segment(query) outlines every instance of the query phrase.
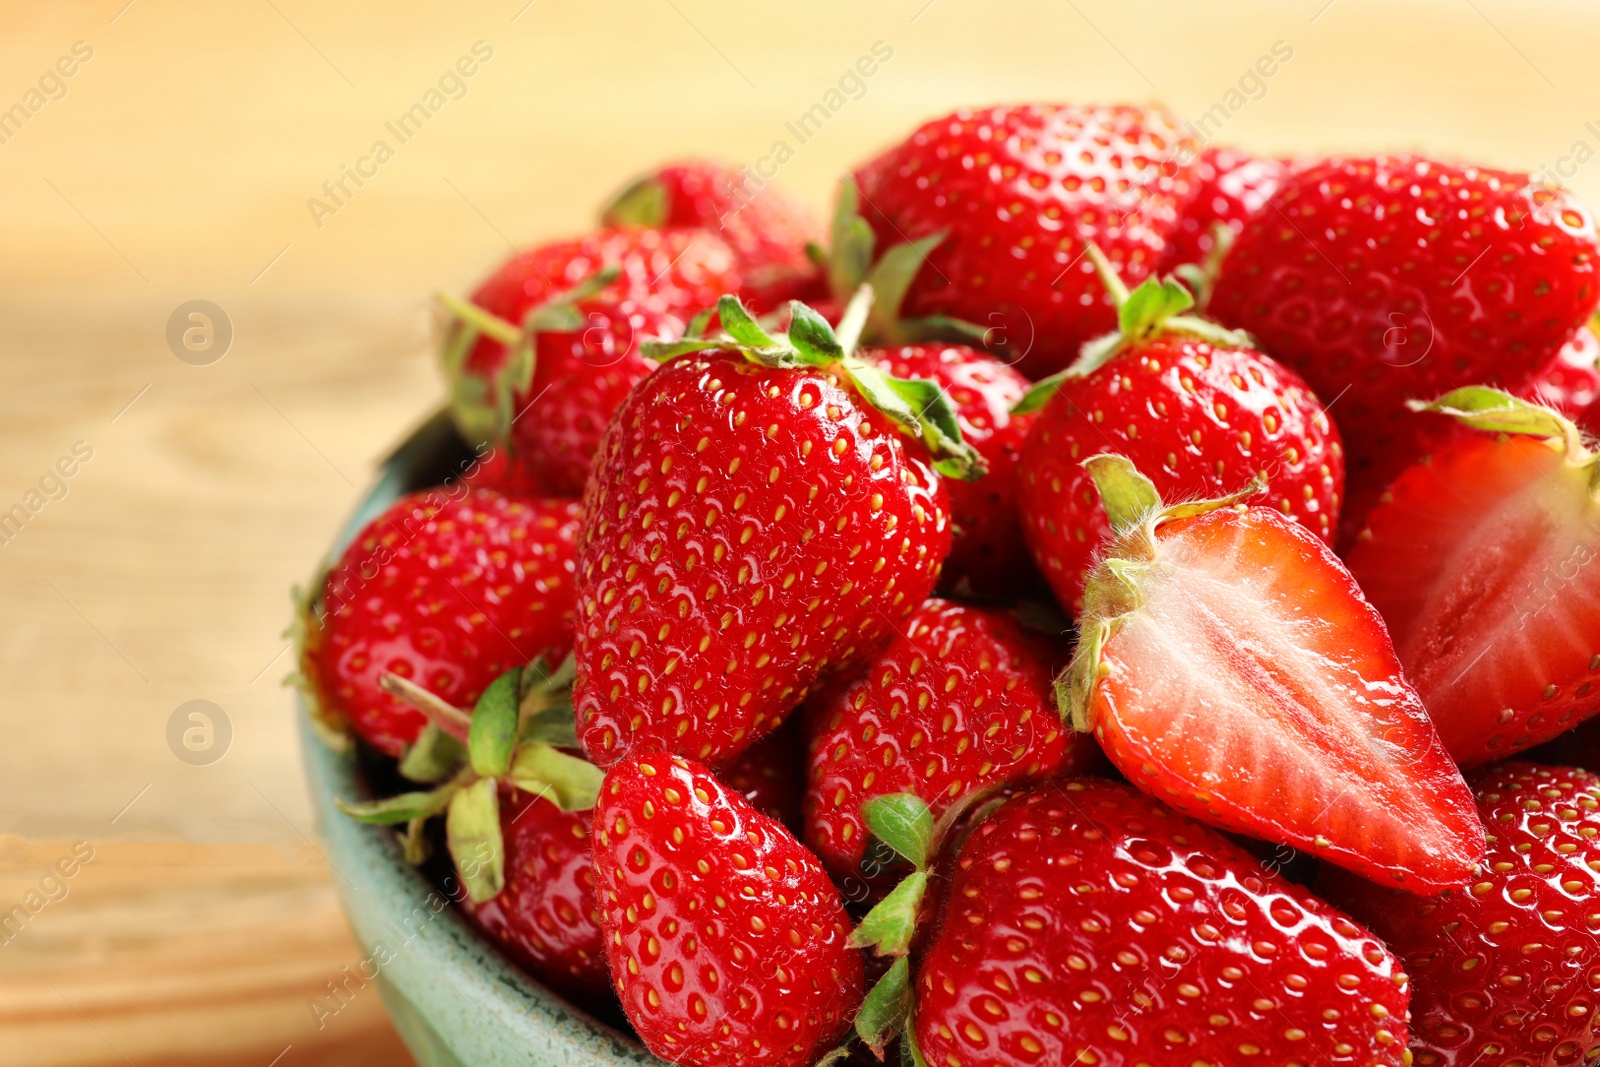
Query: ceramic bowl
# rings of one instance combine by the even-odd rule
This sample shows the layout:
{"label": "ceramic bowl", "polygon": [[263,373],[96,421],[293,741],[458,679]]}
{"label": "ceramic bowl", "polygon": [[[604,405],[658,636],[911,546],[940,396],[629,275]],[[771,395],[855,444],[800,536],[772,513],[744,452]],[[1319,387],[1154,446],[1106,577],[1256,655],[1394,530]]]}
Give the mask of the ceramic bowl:
{"label": "ceramic bowl", "polygon": [[[632,1039],[575,1007],[504,959],[424,874],[405,860],[393,829],[362,825],[337,810],[333,799],[364,800],[375,795],[359,752],[336,753],[313,732],[303,703],[299,708],[301,742],[313,803],[342,904],[363,955],[340,982],[348,999],[370,984],[376,986],[410,1052],[423,1067],[627,1067],[662,1064]],[[470,453],[441,414],[421,426],[385,461],[378,479],[335,544],[336,555],[369,520],[402,494],[440,483]],[[330,997],[326,1008],[333,1013],[340,1001]]]}

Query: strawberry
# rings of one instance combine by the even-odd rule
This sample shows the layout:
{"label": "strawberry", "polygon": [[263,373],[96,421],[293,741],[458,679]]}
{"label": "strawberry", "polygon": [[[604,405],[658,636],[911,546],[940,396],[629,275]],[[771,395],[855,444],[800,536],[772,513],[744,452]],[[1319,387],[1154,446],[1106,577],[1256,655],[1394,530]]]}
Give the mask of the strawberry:
{"label": "strawberry", "polygon": [[905,620],[903,632],[848,680],[834,684],[808,707],[810,766],[805,805],[807,843],[840,876],[857,874],[867,854],[868,835],[861,805],[872,797],[909,792],[924,800],[936,820],[957,801],[977,789],[1086,769],[1098,754],[1092,740],[1065,732],[1051,700],[1052,650],[1043,637],[1024,631],[1006,612],[930,598]]}
{"label": "strawberry", "polygon": [[1018,368],[1034,378],[1063,368],[1086,341],[1115,325],[1115,314],[1084,255],[1086,241],[1097,242],[1130,280],[1137,283],[1156,268],[1178,223],[1180,207],[1191,198],[1197,172],[1197,150],[1166,110],[1129,106],[1032,104],[960,111],[932,121],[856,171],[852,182],[877,245],[887,250],[902,242],[925,242],[926,263],[910,278],[903,302],[890,300],[912,317],[951,316],[995,331],[1022,354]]}
{"label": "strawberry", "polygon": [[1409,439],[1416,422],[1404,419],[1407,399],[1430,400],[1453,388],[1478,382],[1516,390],[1550,362],[1600,301],[1593,218],[1568,194],[1533,184],[1526,175],[1406,157],[1324,159],[1288,174],[1268,202],[1244,227],[1222,264],[1207,310],[1223,324],[1248,330],[1278,359],[1299,372],[1334,409],[1350,453],[1352,493],[1369,481],[1383,483],[1395,472],[1384,457],[1399,455],[1401,465],[1420,451]]}
{"label": "strawberry", "polygon": [[1127,456],[1169,498],[1224,495],[1241,489],[1260,471],[1270,475],[1274,504],[1321,539],[1333,540],[1343,485],[1343,453],[1338,431],[1303,380],[1238,336],[1182,313],[1193,304],[1187,290],[1174,279],[1148,280],[1130,294],[1107,266],[1103,273],[1120,315],[1120,331],[1095,345],[1069,371],[1040,383],[1024,402],[1023,411],[1044,405],[1026,440],[1019,466],[1019,499],[1023,528],[1038,566],[1065,608],[1080,611],[1085,578],[1111,528],[1082,459],[1107,449]]}
{"label": "strawberry", "polygon": [[1600,397],[1600,342],[1591,328],[1586,326],[1579,329],[1560,351],[1517,395],[1555,408],[1570,417],[1574,417]]}
{"label": "strawberry", "polygon": [[1461,437],[1403,473],[1368,517],[1366,528],[1348,555],[1351,571],[1384,617],[1408,677],[1420,695],[1452,756],[1464,767],[1500,758],[1540,743],[1600,711],[1600,600],[1600,584],[1588,564],[1600,548],[1600,510],[1591,494],[1600,464],[1572,421],[1499,390],[1470,387],[1451,392],[1426,408],[1451,415],[1482,432]]}
{"label": "strawberry", "polygon": [[1600,1038],[1593,997],[1600,986],[1600,923],[1593,906],[1600,884],[1600,777],[1582,770],[1509,762],[1475,772],[1471,778],[1481,816],[1490,833],[1488,854],[1470,886],[1438,896],[1418,896],[1339,875],[1326,886],[1400,955],[1412,977],[1412,1047],[1417,1067],[1512,1065],[1555,1067],[1593,1062]]}
{"label": "strawberry", "polygon": [[1215,1065],[1322,1063],[1399,1066],[1406,1061],[1407,978],[1395,956],[1347,916],[1278,876],[1229,841],[1122,784],[1087,780],[1046,783],[1013,798],[975,829],[957,855],[942,925],[915,978],[914,1030],[924,1063],[975,1067],[1020,1067],[1044,1064]]}
{"label": "strawberry", "polygon": [[[950,542],[948,497],[934,465],[959,473],[977,464],[935,382],[899,382],[849,355],[826,323],[799,303],[786,340],[768,336],[735,298],[725,296],[718,306],[727,339],[689,339],[659,350],[671,360],[638,385],[612,421],[589,482],[579,552],[576,704],[580,739],[591,759],[606,767],[634,749],[674,751],[722,765],[773,729],[826,676],[871,655],[932,589]],[[909,448],[902,433],[918,435],[923,445]]]}
{"label": "strawberry", "polygon": [[745,280],[744,296],[753,307],[763,311],[780,307],[789,299],[804,299],[821,295],[819,272],[807,254],[807,245],[820,235],[820,226],[808,207],[776,186],[771,186],[726,162],[687,161],[665,165],[635,180],[605,207],[601,221],[606,226],[659,227],[698,227],[718,233],[734,251]]}
{"label": "strawberry", "polygon": [[1181,210],[1178,224],[1171,236],[1159,270],[1166,274],[1185,264],[1205,266],[1215,252],[1223,251],[1218,246],[1219,226],[1227,244],[1242,230],[1247,219],[1264,205],[1282,179],[1288,165],[1280,160],[1255,156],[1238,148],[1212,145],[1200,153],[1192,198]]}
{"label": "strawberry", "polygon": [[818,861],[777,821],[759,812],[697,762],[662,754],[638,754],[615,764],[605,777],[595,815],[595,863],[602,924],[613,983],[630,1022],[646,1046],[666,1060],[691,1067],[804,1067],[847,1031],[862,994],[863,967],[860,953],[846,945],[851,928],[842,900]]}
{"label": "strawberry", "polygon": [[[1348,551],[1366,525],[1367,516],[1384,497],[1393,481],[1412,465],[1473,432],[1447,416],[1428,412],[1415,412],[1406,428],[1405,446],[1395,448],[1367,467],[1365,475],[1359,483],[1352,483],[1341,511],[1340,531],[1337,543],[1342,553]],[[1512,391],[1518,397],[1555,408],[1592,433],[1600,424],[1583,412],[1600,397],[1600,344],[1588,327],[1581,328],[1550,363],[1523,385]]]}
{"label": "strawberry", "polygon": [[1152,485],[1124,457],[1101,454],[1086,461],[1116,533],[1088,582],[1078,648],[1059,694],[1075,728],[1092,731],[1113,763],[1138,787],[1213,826],[1290,846],[1385,882],[1438,890],[1463,883],[1483,853],[1483,833],[1468,791],[1403,672],[1379,615],[1326,544],[1275,508],[1232,506],[1261,489],[1260,481],[1229,498],[1164,506]]}
{"label": "strawberry", "polygon": [[405,854],[415,864],[427,858],[426,822],[437,814],[446,814],[446,839],[458,881],[446,887],[462,904],[470,921],[521,966],[553,987],[591,1005],[602,1001],[609,990],[591,856],[592,815],[602,776],[598,768],[562,750],[575,747],[568,696],[573,661],[569,657],[553,671],[541,657],[527,667],[512,667],[489,684],[470,714],[404,677],[386,675],[384,689],[428,717],[429,723],[398,764],[401,776],[433,787],[339,807],[360,822],[377,825],[406,824]]}
{"label": "strawberry", "polygon": [[1006,597],[1026,590],[1032,565],[1018,520],[1017,469],[1023,442],[1035,417],[1011,412],[1027,391],[1028,380],[995,358],[962,345],[914,344],[861,352],[894,377],[933,380],[943,388],[955,412],[964,437],[987,465],[985,476],[975,482],[953,480],[948,483],[954,535],[952,548],[943,572],[944,586],[968,595]]}
{"label": "strawberry", "polygon": [[[733,253],[715,233],[691,229],[617,229],[579,239],[551,243],[513,256],[474,293],[471,302],[440,296],[453,318],[442,344],[442,361],[451,386],[453,414],[467,440],[507,444],[532,478],[553,494],[579,496],[606,422],[632,386],[654,368],[639,352],[639,342],[652,337],[679,333],[692,316],[741,283]],[[537,413],[524,415],[536,403]]]}
{"label": "strawberry", "polygon": [[611,991],[596,901],[591,842],[592,812],[588,808],[567,812],[549,799],[504,787],[499,793],[499,820],[504,837],[504,889],[481,904],[466,896],[461,902],[473,924],[500,945],[519,965],[560,991],[592,1003],[605,999]]}
{"label": "strawberry", "polygon": [[542,653],[558,660],[571,646],[574,604],[573,570],[579,510],[574,501],[515,499],[494,490],[459,486],[403,496],[358,533],[321,583],[314,618],[307,614],[302,623],[301,671],[309,697],[325,711],[336,713],[373,747],[396,757],[415,741],[426,722],[424,715],[386,692],[379,683],[387,672],[424,686],[450,704],[471,704],[499,674]]}

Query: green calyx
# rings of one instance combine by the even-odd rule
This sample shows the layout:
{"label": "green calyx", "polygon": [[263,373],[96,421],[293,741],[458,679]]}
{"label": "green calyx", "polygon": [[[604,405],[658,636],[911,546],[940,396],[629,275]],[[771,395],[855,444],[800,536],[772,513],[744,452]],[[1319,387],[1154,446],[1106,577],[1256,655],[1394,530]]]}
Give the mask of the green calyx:
{"label": "green calyx", "polygon": [[[528,311],[520,325],[509,322],[471,302],[441,291],[435,296],[448,318],[440,348],[440,360],[449,390],[449,407],[458,429],[470,443],[505,441],[519,412],[514,408],[518,397],[528,394],[536,369],[536,339],[541,332],[570,332],[581,329],[586,322],[577,304],[602,292],[619,277],[619,269],[610,265]],[[470,369],[466,363],[476,343],[485,336],[505,347],[505,357],[491,373],[483,374]]]}
{"label": "green calyx", "polygon": [[644,177],[630,184],[602,209],[601,222],[604,226],[639,228],[648,227],[659,227],[665,223],[668,213],[667,191],[659,181],[652,177]]}
{"label": "green calyx", "polygon": [[791,301],[788,333],[771,334],[734,295],[724,295],[716,307],[723,331],[717,337],[704,337],[705,322],[697,319],[684,339],[668,342],[645,342],[641,350],[649,358],[664,362],[686,354],[715,350],[736,353],[750,361],[769,368],[809,368],[837,370],[867,403],[891,420],[903,433],[924,443],[941,475],[974,481],[987,470],[979,453],[963,439],[954,407],[937,381],[895,378],[853,352],[870,319],[875,290],[864,284],[853,296],[842,317],[838,332],[817,311],[798,301]]}
{"label": "green calyx", "polygon": [[541,658],[525,667],[514,667],[496,678],[485,690],[470,713],[449,704],[423,688],[389,673],[382,678],[383,689],[427,716],[430,722],[400,760],[399,769],[406,778],[434,787],[357,805],[337,801],[339,808],[361,822],[377,825],[406,824],[406,854],[415,863],[424,858],[422,828],[428,818],[445,812],[447,842],[470,898],[480,903],[496,896],[504,887],[504,845],[499,818],[499,783],[539,796],[568,812],[592,808],[604,774],[591,763],[563,750],[577,747],[570,690],[575,671],[571,655],[553,669]]}
{"label": "green calyx", "polygon": [[1112,541],[1086,583],[1078,643],[1070,664],[1054,683],[1054,695],[1061,715],[1076,731],[1091,732],[1094,726],[1092,711],[1095,688],[1108,669],[1102,658],[1103,649],[1129,615],[1143,605],[1145,584],[1159,563],[1157,532],[1167,523],[1235,506],[1266,489],[1267,478],[1259,471],[1243,489],[1227,495],[1172,504],[1163,503],[1153,483],[1124,456],[1104,452],[1083,461],[1095,485],[1112,529]]}
{"label": "green calyx", "polygon": [[1012,410],[1020,415],[1041,409],[1067,379],[1087,377],[1130,346],[1166,336],[1182,336],[1234,348],[1255,347],[1248,333],[1226,329],[1199,316],[1184,314],[1196,306],[1191,290],[1176,277],[1150,277],[1130,291],[1098,246],[1090,242],[1085,250],[1111,297],[1118,316],[1118,329],[1084,344],[1077,359],[1070,367],[1035,383]]}
{"label": "green calyx", "polygon": [[933,861],[947,850],[960,847],[964,832],[970,832],[1000,801],[1001,786],[992,786],[965,794],[936,821],[928,805],[914,793],[897,793],[870,798],[862,803],[862,816],[876,843],[893,851],[910,863],[914,869],[865,916],[847,941],[852,948],[871,948],[880,956],[895,957],[890,969],[868,993],[855,1019],[855,1034],[882,1060],[886,1045],[899,1033],[903,1056],[912,1040],[910,1029],[913,1001],[910,985],[909,955],[919,919],[926,905]]}
{"label": "green calyx", "polygon": [[1467,427],[1484,432],[1522,435],[1543,438],[1564,452],[1568,463],[1577,466],[1595,466],[1597,457],[1574,422],[1553,408],[1517,397],[1501,389],[1485,386],[1466,386],[1451,391],[1430,402],[1410,400],[1407,407],[1416,412],[1433,412],[1449,416]]}
{"label": "green calyx", "polygon": [[987,331],[982,327],[943,315],[904,320],[899,316],[907,292],[930,253],[948,237],[946,230],[888,247],[874,262],[876,238],[870,225],[859,212],[860,193],[853,180],[847,178],[841,186],[830,228],[831,250],[812,244],[806,251],[824,269],[832,295],[843,302],[866,284],[878,295],[865,327],[865,336],[875,344],[889,345],[944,340],[982,347]]}

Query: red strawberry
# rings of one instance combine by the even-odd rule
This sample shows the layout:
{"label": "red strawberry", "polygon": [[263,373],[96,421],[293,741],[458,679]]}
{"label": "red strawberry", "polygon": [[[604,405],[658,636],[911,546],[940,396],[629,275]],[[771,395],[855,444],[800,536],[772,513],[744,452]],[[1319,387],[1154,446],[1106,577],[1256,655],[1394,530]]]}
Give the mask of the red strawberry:
{"label": "red strawberry", "polygon": [[1551,406],[1572,418],[1600,397],[1600,344],[1591,328],[1587,326],[1579,329],[1549,364],[1535,375],[1531,382],[1516,394],[1524,398]]}
{"label": "red strawberry", "polygon": [[1134,283],[1155,270],[1177,225],[1180,207],[1191,198],[1197,169],[1196,149],[1165,110],[1128,106],[1036,104],[960,111],[925,124],[904,141],[859,168],[854,177],[862,210],[880,249],[945,234],[912,279],[901,309],[912,317],[947,315],[999,331],[1009,346],[1026,351],[1018,368],[1035,378],[1067,366],[1084,342],[1114,326],[1115,315],[1084,254],[1085,242],[1095,241]]}
{"label": "red strawberry", "polygon": [[[776,727],[822,678],[872,654],[932,589],[950,542],[947,495],[922,448],[907,448],[902,432],[918,433],[937,449],[974,461],[934,383],[894,385],[871,365],[845,355],[829,326],[799,303],[787,343],[767,336],[730,296],[718,305],[722,323],[743,341],[685,341],[667,351],[687,350],[636,387],[611,424],[589,483],[580,545],[576,704],[579,735],[591,759],[606,767],[634,749],[678,752],[721,765]],[[944,412],[921,423],[898,389],[912,390],[917,410]]]}
{"label": "red strawberry", "polygon": [[719,772],[719,777],[729,788],[743,796],[756,809],[798,832],[804,779],[804,741],[792,720],[778,730],[751,746]]}
{"label": "red strawberry", "polygon": [[646,753],[618,762],[605,777],[595,815],[595,862],[602,923],[613,982],[630,1022],[643,1042],[660,1057],[690,1067],[804,1067],[846,1033],[862,995],[862,958],[847,942],[851,927],[842,901],[818,861],[781,824],[757,811],[699,764],[680,757]]}
{"label": "red strawberry", "polygon": [[955,480],[948,482],[954,532],[953,544],[943,575],[943,585],[970,595],[1005,597],[1025,591],[1031,576],[1031,559],[1019,525],[1017,507],[1017,468],[1022,445],[1034,416],[1012,414],[1011,410],[1025,395],[1029,383],[1018,372],[988,355],[960,345],[916,344],[884,349],[867,349],[862,354],[896,377],[934,380],[944,389],[957,415],[964,440],[973,446],[988,467],[985,476],[974,483]]}
{"label": "red strawberry", "polygon": [[492,489],[514,497],[543,497],[549,495],[525,464],[513,457],[509,449],[484,443],[481,447],[481,456],[463,473],[462,481],[473,488]]}
{"label": "red strawberry", "polygon": [[1065,608],[1080,610],[1083,584],[1110,527],[1082,459],[1104,450],[1127,455],[1167,499],[1223,495],[1243,488],[1259,471],[1269,474],[1275,506],[1325,540],[1333,540],[1343,483],[1343,456],[1339,433],[1302,379],[1240,338],[1182,313],[1193,302],[1178,282],[1150,280],[1131,295],[1108,273],[1124,323],[1108,358],[1105,347],[1090,351],[1071,371],[1036,388],[1023,407],[1028,410],[1048,398],[1024,445],[1019,470],[1022,525],[1037,564]]}
{"label": "red strawberry", "polygon": [[654,368],[638,351],[643,339],[680,333],[692,315],[713,305],[719,293],[739,288],[741,278],[732,252],[716,234],[694,229],[608,230],[585,238],[551,243],[513,256],[475,292],[470,305],[445,298],[456,319],[444,338],[442,358],[452,386],[452,410],[467,439],[510,445],[520,463],[550,492],[575,496],[581,493],[590,460],[609,417],[635,383]]}
{"label": "red strawberry", "polygon": [[1400,955],[1412,977],[1412,1047],[1417,1067],[1519,1066],[1552,1067],[1590,1063],[1600,1047],[1600,1021],[1593,1002],[1600,983],[1600,921],[1593,904],[1600,891],[1600,778],[1587,771],[1510,762],[1476,772],[1471,778],[1482,819],[1490,831],[1488,855],[1470,887],[1431,897],[1378,887],[1344,875],[1330,880],[1329,888]]}
{"label": "red strawberry", "polygon": [[606,226],[698,227],[718,233],[735,252],[746,282],[744,294],[750,304],[760,310],[777,308],[789,299],[821,296],[819,272],[806,253],[807,244],[820,238],[820,226],[808,207],[776,186],[769,186],[748,171],[723,162],[688,161],[665,165],[637,179],[604,209],[601,220]]}
{"label": "red strawberry", "polygon": [[1208,310],[1223,324],[1249,330],[1268,352],[1299,372],[1334,409],[1350,454],[1352,492],[1368,481],[1384,482],[1393,472],[1381,459],[1399,454],[1402,464],[1419,450],[1408,440],[1416,422],[1404,420],[1406,399],[1431,400],[1452,388],[1476,382],[1517,389],[1552,360],[1599,301],[1594,223],[1588,211],[1567,194],[1535,185],[1527,175],[1439,163],[1415,157],[1324,160],[1289,174],[1264,208],[1248,222],[1222,264]]}
{"label": "red strawberry", "polygon": [[520,965],[558,991],[592,1000],[604,998],[611,991],[596,903],[591,841],[591,810],[565,812],[549,800],[511,788],[501,788],[499,801],[504,847],[504,888],[493,898],[477,904],[468,896],[461,901],[473,923],[491,937]]}
{"label": "red strawberry", "polygon": [[972,1067],[1030,1067],[1047,1064],[1354,1064],[1396,1067],[1406,1062],[1407,979],[1394,955],[1345,915],[1267,870],[1225,838],[1120,784],[1085,780],[1044,784],[1009,801],[979,826],[958,853],[942,927],[916,975],[914,1027],[924,1062]]}
{"label": "red strawberry", "polygon": [[1259,490],[1259,483],[1229,499],[1163,507],[1153,487],[1122,457],[1102,454],[1087,461],[1117,533],[1086,587],[1080,642],[1061,695],[1075,727],[1093,732],[1112,761],[1136,786],[1214,826],[1297,848],[1375,879],[1430,890],[1460,885],[1482,855],[1483,837],[1470,796],[1394,653],[1381,619],[1327,545],[1273,507],[1227,507]]}
{"label": "red strawberry", "polygon": [[[1369,465],[1361,482],[1351,484],[1341,514],[1338,545],[1346,552],[1366,525],[1366,518],[1406,468],[1472,432],[1447,416],[1426,412],[1412,414],[1404,447],[1397,447]],[[1600,344],[1587,326],[1583,328],[1564,346],[1554,360],[1538,372],[1534,378],[1511,392],[1520,398],[1551,406],[1593,432],[1600,422],[1587,421],[1582,412],[1600,396]]]}
{"label": "red strawberry", "polygon": [[1181,210],[1178,225],[1171,235],[1160,269],[1164,274],[1183,264],[1205,265],[1215,248],[1218,226],[1222,227],[1231,238],[1241,232],[1247,219],[1264,205],[1277,187],[1287,169],[1287,164],[1277,159],[1258,157],[1235,147],[1214,146],[1205,148],[1200,155],[1192,198]]}
{"label": "red strawberry", "polygon": [[1099,753],[1091,740],[1065,731],[1052,701],[1052,650],[1042,637],[1026,632],[1004,611],[930,598],[905,620],[903,632],[851,679],[834,685],[808,708],[810,770],[805,802],[807,843],[841,876],[859,872],[869,839],[861,804],[874,796],[909,792],[924,800],[936,820],[957,801],[978,788],[1085,770]]}
{"label": "red strawberry", "polygon": [[1403,665],[1453,757],[1464,766],[1504,757],[1548,739],[1600,711],[1600,581],[1588,564],[1600,549],[1592,488],[1600,462],[1570,421],[1497,390],[1471,387],[1447,394],[1430,408],[1458,415],[1464,424],[1492,432],[1472,433],[1408,469],[1391,487],[1348,556],[1351,571],[1384,617]]}
{"label": "red strawberry", "polygon": [[542,653],[555,660],[565,656],[572,641],[574,542],[579,524],[576,502],[511,498],[493,490],[458,486],[456,491],[432,490],[401,498],[356,536],[321,586],[318,618],[306,620],[301,668],[315,699],[344,717],[365,741],[389,755],[400,755],[422,731],[426,718],[379,687],[382,675],[391,672],[425,687],[449,704],[470,706],[490,683],[510,666],[526,663]]}

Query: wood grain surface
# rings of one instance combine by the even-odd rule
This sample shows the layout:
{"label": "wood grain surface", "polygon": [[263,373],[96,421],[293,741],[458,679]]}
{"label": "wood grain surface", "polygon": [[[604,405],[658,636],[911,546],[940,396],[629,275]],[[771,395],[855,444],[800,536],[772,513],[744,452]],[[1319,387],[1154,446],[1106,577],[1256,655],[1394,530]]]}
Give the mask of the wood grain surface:
{"label": "wood grain surface", "polygon": [[[315,850],[283,676],[289,584],[307,575],[386,448],[437,402],[427,323],[430,292],[464,288],[516,244],[582,229],[610,188],[653,160],[696,153],[761,165],[782,141],[792,152],[775,177],[822,207],[839,172],[922,119],[959,105],[1020,98],[1161,99],[1216,138],[1279,153],[1409,147],[1553,173],[1593,199],[1600,190],[1600,9],[1554,0],[1293,0],[1205,4],[919,0],[791,5],[730,0],[563,0],[317,4],[304,0],[149,0],[0,5],[0,509],[39,504],[0,544],[0,914],[14,907],[75,841],[92,842],[97,858],[0,950],[0,1065],[404,1063],[373,995],[318,1032],[303,999],[355,955]],[[232,346],[210,366],[180,362],[165,339],[173,309],[194,298],[216,302],[232,327]],[[220,707],[232,737],[215,763],[184,762],[168,740],[169,720],[195,699]],[[393,154],[331,204],[327,190],[381,141]],[[402,142],[387,125],[439,91],[426,123]],[[894,53],[870,79],[840,80],[880,40]],[[802,141],[787,124],[822,103],[829,118]],[[1267,78],[1251,72],[1278,41],[1294,53]]]}

